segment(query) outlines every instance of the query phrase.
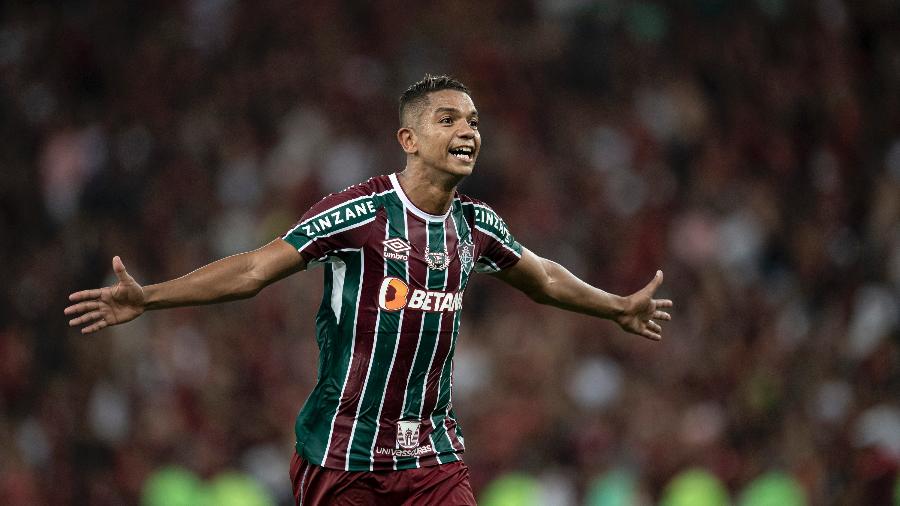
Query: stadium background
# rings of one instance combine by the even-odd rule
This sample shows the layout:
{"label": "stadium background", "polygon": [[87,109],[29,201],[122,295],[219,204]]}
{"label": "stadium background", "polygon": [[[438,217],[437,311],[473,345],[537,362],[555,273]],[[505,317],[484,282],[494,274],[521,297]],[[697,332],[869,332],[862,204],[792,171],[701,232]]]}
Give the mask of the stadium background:
{"label": "stadium background", "polygon": [[667,273],[662,294],[677,302],[661,345],[623,334],[608,323],[538,306],[484,275],[469,289],[455,368],[455,401],[466,436],[473,484],[482,504],[725,504],[899,504],[897,478],[900,455],[900,310],[900,4],[894,1],[790,0],[568,1],[352,2],[173,0],[160,2],[5,2],[0,9],[0,227],[0,503],[13,505],[146,503],[287,504],[293,417],[313,384],[316,358],[312,322],[321,284],[319,271],[293,276],[246,302],[149,314],[135,322],[84,338],[68,328],[62,312],[68,292],[110,282],[110,257],[119,253],[139,281],[157,283],[225,255],[260,246],[285,229],[324,193],[403,166],[394,138],[398,93],[426,72],[451,73],[470,85],[481,113],[484,147],[476,171],[461,189],[494,205],[523,244],[606,289],[625,294],[642,286],[659,266]]}

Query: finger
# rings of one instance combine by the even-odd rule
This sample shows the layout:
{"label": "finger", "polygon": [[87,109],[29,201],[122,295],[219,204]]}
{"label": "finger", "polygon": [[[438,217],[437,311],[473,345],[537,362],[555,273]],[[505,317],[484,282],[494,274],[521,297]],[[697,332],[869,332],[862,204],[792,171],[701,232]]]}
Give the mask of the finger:
{"label": "finger", "polygon": [[643,288],[651,293],[651,294],[655,292],[663,280],[663,273],[661,270],[657,270],[653,279]]}
{"label": "finger", "polygon": [[655,305],[656,308],[672,308],[674,305],[672,300],[666,299],[654,299],[653,301]]}
{"label": "finger", "polygon": [[101,320],[89,326],[82,329],[81,332],[83,334],[87,334],[95,332],[104,328],[109,325],[105,320]]}
{"label": "finger", "polygon": [[88,323],[92,322],[103,316],[98,316],[97,312],[91,312],[76,318],[68,320],[69,326],[79,326]]}
{"label": "finger", "polygon": [[91,322],[95,320],[103,318],[103,315],[101,311],[93,311],[76,318],[72,319],[68,322],[70,326],[76,326],[81,325],[85,323]]}
{"label": "finger", "polygon": [[656,311],[652,314],[651,318],[657,320],[663,320],[667,321],[671,320],[671,316],[669,313],[661,311]]}
{"label": "finger", "polygon": [[84,302],[66,307],[64,311],[64,315],[70,315],[98,309],[100,307],[100,303],[96,301],[91,301],[87,302]]}
{"label": "finger", "polygon": [[661,339],[661,334],[652,331],[648,329],[644,329],[640,334],[641,336],[651,340],[658,341],[662,340]]}
{"label": "finger", "polygon": [[660,325],[657,323],[653,321],[648,321],[647,323],[647,327],[652,331],[655,333],[661,333],[662,329]]}
{"label": "finger", "polygon": [[120,282],[134,281],[133,279],[128,273],[124,265],[124,264],[119,256],[114,256],[112,263],[113,269],[115,274]]}
{"label": "finger", "polygon": [[73,293],[69,295],[69,300],[73,302],[92,299],[99,299],[101,295],[101,289],[92,289],[90,290],[85,290]]}

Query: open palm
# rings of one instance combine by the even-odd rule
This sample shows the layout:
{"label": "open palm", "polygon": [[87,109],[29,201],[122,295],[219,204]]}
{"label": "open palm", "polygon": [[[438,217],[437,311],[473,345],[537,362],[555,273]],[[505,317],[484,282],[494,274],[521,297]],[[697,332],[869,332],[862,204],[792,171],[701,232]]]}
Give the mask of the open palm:
{"label": "open palm", "polygon": [[656,320],[666,321],[671,320],[671,315],[661,309],[673,308],[673,301],[666,299],[653,299],[653,295],[664,279],[662,271],[657,271],[653,279],[642,289],[627,297],[627,303],[625,311],[617,317],[616,321],[623,330],[639,335],[652,340],[662,340],[662,326]]}
{"label": "open palm", "polygon": [[87,334],[95,332],[109,326],[124,323],[134,319],[144,312],[145,299],[143,289],[128,273],[120,257],[115,256],[112,261],[113,270],[119,282],[112,286],[75,292],[69,296],[69,300],[76,303],[65,308],[64,313],[69,316],[78,315],[69,321],[70,326],[75,327],[85,325],[81,330],[82,334]]}

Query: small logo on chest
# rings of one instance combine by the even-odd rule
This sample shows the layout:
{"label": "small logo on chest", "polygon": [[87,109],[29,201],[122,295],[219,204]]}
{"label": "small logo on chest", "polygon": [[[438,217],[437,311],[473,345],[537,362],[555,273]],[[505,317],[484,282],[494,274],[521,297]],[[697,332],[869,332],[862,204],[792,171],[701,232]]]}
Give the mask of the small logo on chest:
{"label": "small logo on chest", "polygon": [[384,248],[383,253],[384,257],[388,259],[403,261],[408,261],[411,246],[406,241],[398,237],[397,237],[386,240],[383,244]]}
{"label": "small logo on chest", "polygon": [[446,247],[442,250],[434,251],[426,247],[425,256],[426,262],[429,268],[435,270],[446,270],[449,265],[449,257]]}
{"label": "small logo on chest", "polygon": [[474,246],[471,241],[467,238],[460,243],[458,247],[458,254],[464,271],[467,273],[472,270],[474,262]]}

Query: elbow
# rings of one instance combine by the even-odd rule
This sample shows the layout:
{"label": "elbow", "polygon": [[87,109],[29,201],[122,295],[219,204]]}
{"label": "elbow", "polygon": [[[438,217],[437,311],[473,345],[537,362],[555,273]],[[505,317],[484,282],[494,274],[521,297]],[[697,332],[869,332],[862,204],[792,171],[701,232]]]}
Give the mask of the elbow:
{"label": "elbow", "polygon": [[239,300],[251,298],[257,295],[265,286],[265,284],[259,280],[251,277],[245,277],[241,279],[240,285],[231,291],[235,300]]}
{"label": "elbow", "polygon": [[266,274],[258,259],[258,255],[254,252],[247,255],[247,262],[243,275],[239,276],[241,285],[238,291],[241,299],[251,298],[257,295],[264,288],[269,284]]}
{"label": "elbow", "polygon": [[258,279],[254,279],[252,284],[247,289],[245,298],[250,298],[254,297],[264,289],[268,284],[264,280]]}
{"label": "elbow", "polygon": [[547,305],[552,305],[556,300],[552,293],[553,284],[552,280],[549,280],[541,285],[537,285],[530,290],[529,289],[526,293],[531,300],[537,303]]}
{"label": "elbow", "polygon": [[245,299],[254,297],[262,290],[263,286],[259,285],[260,286],[253,286],[248,288],[240,293],[240,298]]}
{"label": "elbow", "polygon": [[536,294],[529,294],[529,297],[533,302],[544,305],[549,305],[553,303],[553,299],[547,295],[542,293]]}
{"label": "elbow", "polygon": [[558,301],[555,292],[557,288],[557,280],[553,274],[556,264],[553,262],[545,259],[541,259],[541,275],[534,278],[534,283],[527,292],[529,297],[533,301],[540,304],[551,305]]}

